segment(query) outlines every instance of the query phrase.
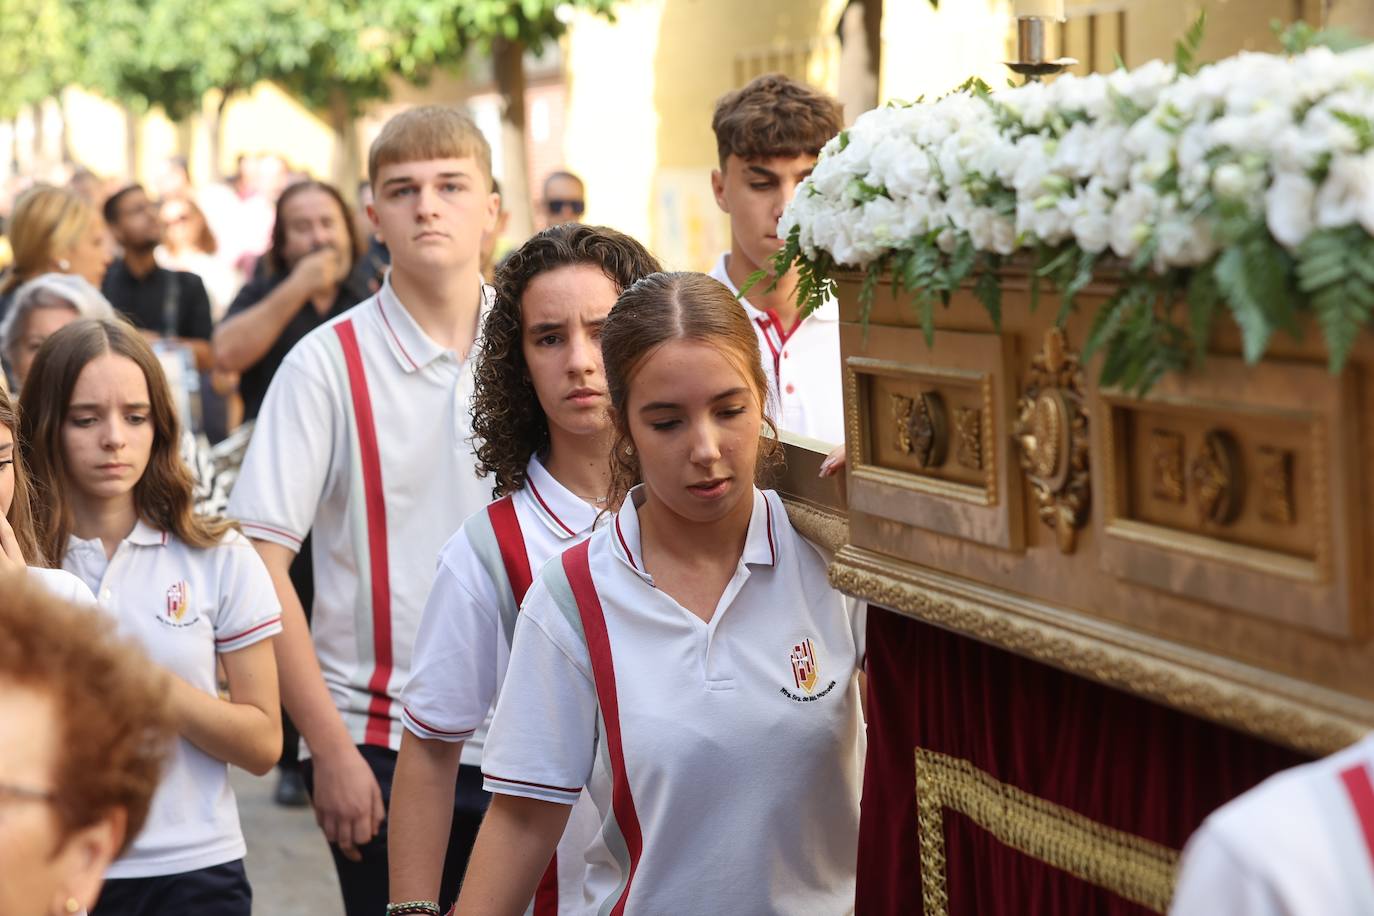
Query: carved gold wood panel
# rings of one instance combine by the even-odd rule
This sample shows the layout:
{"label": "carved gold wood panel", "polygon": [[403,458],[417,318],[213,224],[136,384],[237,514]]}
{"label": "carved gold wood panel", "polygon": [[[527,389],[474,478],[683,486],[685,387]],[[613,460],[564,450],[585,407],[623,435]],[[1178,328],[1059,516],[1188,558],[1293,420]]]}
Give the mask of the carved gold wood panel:
{"label": "carved gold wood panel", "polygon": [[[1203,369],[1161,380],[1147,400],[1095,389],[1101,356],[1084,366],[1091,491],[1086,527],[1077,529],[1071,554],[1037,515],[1042,508],[1014,444],[1017,398],[1029,392],[1034,361],[1060,309],[1055,295],[1042,295],[1038,310],[1030,310],[1026,264],[1004,271],[1001,328],[995,328],[971,290],[960,291],[936,316],[935,346],[928,349],[908,300],[880,284],[865,328],[858,300],[862,274],[839,278],[842,357],[879,360],[909,371],[912,384],[892,393],[909,398],[931,387],[942,393],[948,421],[948,451],[937,471],[951,475],[978,463],[961,447],[960,430],[969,420],[928,370],[953,369],[991,375],[1004,399],[976,443],[997,475],[999,515],[967,498],[968,484],[940,478],[906,452],[868,459],[858,433],[881,427],[897,435],[892,404],[860,393],[864,372],[856,370],[846,405],[850,454],[849,543],[831,568],[837,585],[861,597],[1165,704],[1312,752],[1331,752],[1374,726],[1374,489],[1374,332],[1359,336],[1344,376],[1330,377],[1319,330],[1314,323],[1301,338],[1278,334],[1258,368],[1242,364],[1240,334],[1231,321],[1218,321]],[[959,601],[909,600],[871,575],[850,575],[858,555],[899,579],[940,577]],[[1089,338],[1093,311],[1118,291],[1110,274],[1082,291],[1062,330],[1072,347]],[[974,360],[962,342],[991,340],[1002,356]]]}
{"label": "carved gold wood panel", "polygon": [[1024,540],[1020,475],[1010,450],[1009,423],[1011,396],[1007,343],[996,335],[947,333],[937,356],[926,350],[918,332],[890,328],[865,339],[862,329],[846,326],[841,331],[847,356],[844,367],[850,504],[860,511],[1008,550],[1020,550]]}
{"label": "carved gold wood panel", "polygon": [[1353,462],[1354,371],[1335,379],[1318,366],[1276,363],[1246,366],[1239,360],[1216,356],[1204,374],[1166,379],[1143,400],[1113,391],[1100,393],[1096,437],[1097,528],[1102,537],[1101,567],[1115,575],[1146,585],[1186,593],[1197,599],[1344,638],[1361,637],[1365,602],[1354,554],[1358,544],[1358,519],[1351,515],[1361,484]]}

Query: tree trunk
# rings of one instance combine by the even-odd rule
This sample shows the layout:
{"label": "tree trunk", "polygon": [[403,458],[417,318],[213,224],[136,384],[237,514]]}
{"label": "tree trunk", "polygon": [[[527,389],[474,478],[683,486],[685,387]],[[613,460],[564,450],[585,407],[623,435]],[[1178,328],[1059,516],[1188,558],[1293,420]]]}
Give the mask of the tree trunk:
{"label": "tree trunk", "polygon": [[60,150],[63,163],[69,165],[73,164],[75,160],[72,146],[69,116],[64,91],[59,91],[55,98],[59,110],[61,123],[60,134]]}
{"label": "tree trunk", "polygon": [[363,168],[355,121],[355,112],[345,91],[338,87],[331,89],[329,104],[330,125],[334,135],[333,164],[333,182],[347,200],[353,200],[357,183],[362,175]]}
{"label": "tree trunk", "polygon": [[501,142],[502,156],[502,197],[504,207],[509,214],[508,232],[513,239],[524,239],[533,232],[527,156],[525,140],[525,83],[523,60],[525,48],[523,42],[500,39],[493,44],[494,68],[498,90],[502,96]]}
{"label": "tree trunk", "polygon": [[231,88],[222,89],[213,113],[210,117],[209,132],[211,167],[211,176],[213,181],[221,181],[224,177],[224,172],[222,160],[224,133],[224,113],[232,92]]}
{"label": "tree trunk", "polygon": [[140,117],[126,103],[123,107],[126,129],[126,176],[129,181],[138,181],[138,173],[141,150],[141,128]]}
{"label": "tree trunk", "polygon": [[193,110],[189,110],[181,119],[175,122],[175,130],[177,155],[184,157],[189,164],[193,155],[194,139],[197,113]]}
{"label": "tree trunk", "polygon": [[45,143],[44,116],[43,107],[41,101],[31,104],[30,109],[33,127],[32,144],[32,167],[36,170],[46,171],[48,164],[46,157]]}
{"label": "tree trunk", "polygon": [[868,62],[868,69],[873,82],[874,89],[873,108],[877,105],[881,94],[882,62],[883,43],[882,38],[882,23],[884,11],[884,0],[864,0],[864,27],[867,40]]}

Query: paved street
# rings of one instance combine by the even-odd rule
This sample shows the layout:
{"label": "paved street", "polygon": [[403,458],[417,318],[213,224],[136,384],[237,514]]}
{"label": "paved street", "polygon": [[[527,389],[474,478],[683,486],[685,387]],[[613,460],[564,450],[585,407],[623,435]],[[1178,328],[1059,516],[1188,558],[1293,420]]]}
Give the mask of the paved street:
{"label": "paved street", "polygon": [[238,799],[243,829],[248,846],[247,869],[253,889],[255,916],[343,916],[342,904],[330,855],[309,808],[282,808],[271,802],[276,782],[275,771],[262,779],[231,767],[231,780]]}

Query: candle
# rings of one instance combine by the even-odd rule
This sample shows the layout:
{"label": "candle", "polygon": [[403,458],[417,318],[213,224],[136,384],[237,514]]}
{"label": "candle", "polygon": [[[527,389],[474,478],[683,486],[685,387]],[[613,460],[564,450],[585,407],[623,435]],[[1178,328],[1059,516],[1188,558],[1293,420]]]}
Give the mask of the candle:
{"label": "candle", "polygon": [[1042,18],[1058,20],[1064,20],[1064,0],[1014,0],[1014,17],[1019,18]]}

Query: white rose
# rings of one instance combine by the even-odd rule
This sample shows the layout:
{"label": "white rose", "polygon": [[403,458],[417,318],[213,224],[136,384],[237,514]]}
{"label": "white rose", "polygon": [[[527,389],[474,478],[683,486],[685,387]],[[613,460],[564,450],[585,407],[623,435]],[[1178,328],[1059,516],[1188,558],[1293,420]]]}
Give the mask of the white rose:
{"label": "white rose", "polygon": [[1225,163],[1217,168],[1212,177],[1212,187],[1216,194],[1223,199],[1238,199],[1246,195],[1250,186],[1250,181],[1244,169],[1236,163]]}
{"label": "white rose", "polygon": [[1328,175],[1317,195],[1315,203],[1317,225],[1322,228],[1338,228],[1352,224],[1359,220],[1362,206],[1374,189],[1374,163],[1368,153],[1362,156],[1338,156],[1332,161]]}
{"label": "white rose", "polygon": [[1111,213],[1110,246],[1117,256],[1128,259],[1136,254],[1143,239],[1149,232],[1150,224],[1155,218],[1159,201],[1157,193],[1148,187],[1137,187],[1129,190],[1117,199]]}
{"label": "white rose", "polygon": [[1284,172],[1277,176],[1265,196],[1266,221],[1270,232],[1281,244],[1291,249],[1298,247],[1312,231],[1314,226],[1313,212],[1316,193],[1316,186],[1304,173]]}
{"label": "white rose", "polygon": [[1110,217],[1112,202],[1099,182],[1091,182],[1081,193],[1062,202],[1061,207],[1069,218],[1071,231],[1077,244],[1086,251],[1100,253],[1106,250],[1109,245],[1112,225]]}

